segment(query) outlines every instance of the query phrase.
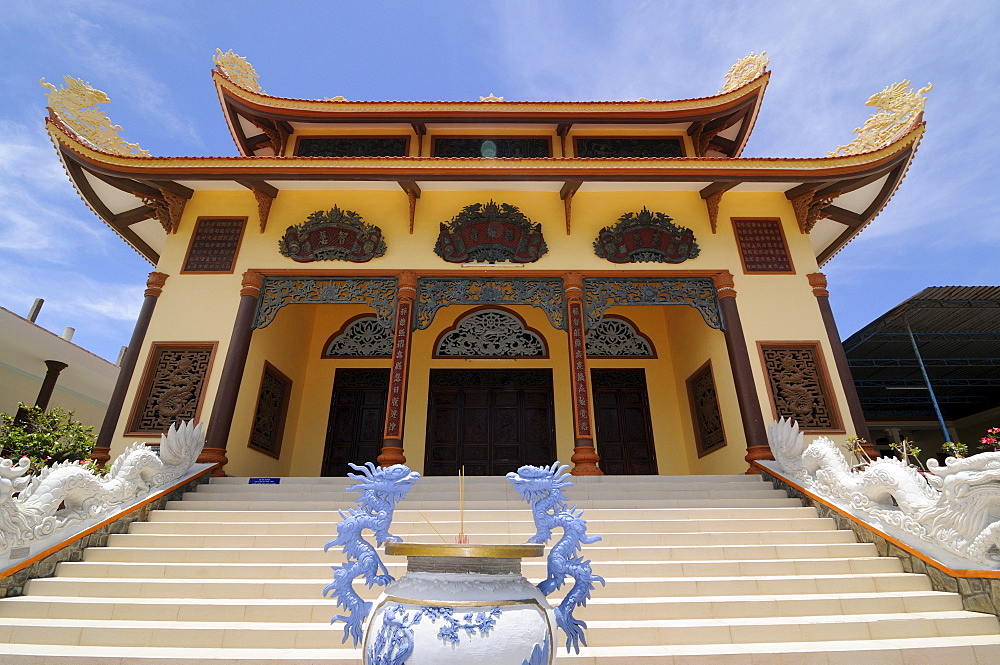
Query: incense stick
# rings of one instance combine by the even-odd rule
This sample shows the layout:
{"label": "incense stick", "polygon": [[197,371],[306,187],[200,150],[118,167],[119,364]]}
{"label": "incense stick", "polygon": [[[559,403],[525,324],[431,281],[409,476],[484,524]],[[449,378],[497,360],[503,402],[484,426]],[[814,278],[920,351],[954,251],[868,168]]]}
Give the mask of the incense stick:
{"label": "incense stick", "polygon": [[418,511],[418,513],[428,524],[432,529],[444,543],[447,543],[447,539],[435,528],[433,524],[423,513]]}
{"label": "incense stick", "polygon": [[459,475],[460,505],[460,527],[457,542],[460,544],[464,544],[468,542],[468,538],[464,535],[464,511],[465,487],[464,464],[460,469]]}

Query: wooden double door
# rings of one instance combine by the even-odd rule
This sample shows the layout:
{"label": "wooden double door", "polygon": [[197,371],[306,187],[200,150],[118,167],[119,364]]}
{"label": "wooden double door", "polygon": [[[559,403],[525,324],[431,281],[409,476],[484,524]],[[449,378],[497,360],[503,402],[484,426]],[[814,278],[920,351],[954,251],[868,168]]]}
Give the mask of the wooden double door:
{"label": "wooden double door", "polygon": [[525,464],[546,465],[556,461],[552,370],[498,370],[431,370],[424,469],[426,475],[457,475],[462,466],[466,475],[503,475]]}
{"label": "wooden double door", "polygon": [[644,369],[592,369],[591,374],[594,414],[597,438],[597,451],[600,458],[599,466],[606,475],[654,475],[658,473],[650,419],[646,381]]}
{"label": "wooden double door", "polygon": [[375,463],[382,448],[389,380],[389,369],[338,369],[336,373],[329,415],[322,469],[322,476],[343,476],[352,471],[347,462],[362,464],[369,461]]}

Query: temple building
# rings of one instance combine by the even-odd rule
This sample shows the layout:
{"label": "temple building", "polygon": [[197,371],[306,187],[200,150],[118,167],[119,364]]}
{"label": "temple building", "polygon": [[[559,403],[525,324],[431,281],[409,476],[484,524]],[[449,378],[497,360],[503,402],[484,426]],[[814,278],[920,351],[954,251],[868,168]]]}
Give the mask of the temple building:
{"label": "temple building", "polygon": [[818,159],[742,158],[770,79],[766,57],[752,54],[730,69],[721,92],[697,99],[602,102],[521,102],[490,96],[467,102],[371,102],[269,96],[244,58],[219,51],[212,76],[238,157],[154,157],[126,140],[96,106],[108,98],[76,78],[49,88],[48,131],[80,196],[109,227],[153,265],[141,311],[94,453],[105,460],[136,440],[153,440],[174,421],[194,419],[209,425],[205,461],[224,461],[227,474],[242,476],[342,476],[349,462],[403,463],[427,475],[498,475],[526,463],[571,462],[575,474],[742,474],[751,460],[769,458],[765,423],[789,415],[808,433],[869,436],[832,315],[821,267],[871,222],[899,186],[924,131],[922,94],[903,82],[876,94],[867,103],[879,109],[849,143]]}

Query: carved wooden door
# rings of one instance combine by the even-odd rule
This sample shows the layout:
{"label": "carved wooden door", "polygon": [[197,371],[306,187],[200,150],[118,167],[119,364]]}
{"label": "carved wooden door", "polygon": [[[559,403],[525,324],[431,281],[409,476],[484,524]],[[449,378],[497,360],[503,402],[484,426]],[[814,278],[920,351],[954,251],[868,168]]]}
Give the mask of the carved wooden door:
{"label": "carved wooden door", "polygon": [[336,373],[328,423],[322,470],[322,476],[343,476],[352,471],[346,463],[362,464],[369,461],[376,462],[382,446],[389,379],[389,369],[338,369]]}
{"label": "carved wooden door", "polygon": [[654,475],[658,473],[649,414],[647,390],[644,369],[599,370],[595,369],[591,371],[597,441],[597,451],[600,457],[600,467],[607,475]]}
{"label": "carved wooden door", "polygon": [[466,475],[502,475],[524,464],[549,464],[555,460],[555,443],[551,370],[431,370],[425,461],[425,475],[456,475],[463,465]]}

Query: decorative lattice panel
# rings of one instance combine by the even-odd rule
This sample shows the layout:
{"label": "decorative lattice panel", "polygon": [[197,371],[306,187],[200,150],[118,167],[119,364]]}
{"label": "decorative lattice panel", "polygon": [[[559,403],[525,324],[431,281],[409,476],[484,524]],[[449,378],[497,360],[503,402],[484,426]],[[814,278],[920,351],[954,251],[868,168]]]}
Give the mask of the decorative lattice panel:
{"label": "decorative lattice panel", "polygon": [[726,441],[714,378],[711,363],[707,363],[687,380],[688,391],[694,422],[698,455],[702,456],[726,445]]}
{"label": "decorative lattice panel", "polygon": [[354,320],[348,323],[341,332],[332,338],[324,349],[323,357],[333,358],[354,357],[391,357],[393,346],[392,330],[385,326],[374,316],[365,316]]}
{"label": "decorative lattice panel", "polygon": [[193,419],[196,417],[207,374],[211,363],[214,344],[180,346],[154,345],[150,362],[129,427],[130,433],[158,434],[167,430],[172,423]]}
{"label": "decorative lattice panel", "polygon": [[815,345],[771,345],[765,344],[760,347],[776,416],[795,419],[803,429],[839,429],[840,425],[828,388],[818,349]]}
{"label": "decorative lattice panel", "polygon": [[593,358],[616,357],[655,357],[655,353],[650,342],[642,336],[630,322],[621,318],[608,316],[604,318],[601,322],[587,333],[586,340],[586,346],[587,356]]}
{"label": "decorative lattice panel", "polygon": [[492,358],[505,357],[545,357],[547,353],[544,341],[538,334],[525,328],[523,322],[516,316],[509,312],[496,309],[475,311],[459,320],[454,330],[448,332],[442,336],[435,350],[435,356]]}
{"label": "decorative lattice panel", "polygon": [[251,434],[248,446],[277,458],[280,454],[281,444],[285,418],[292,382],[279,371],[266,362],[255,412]]}

